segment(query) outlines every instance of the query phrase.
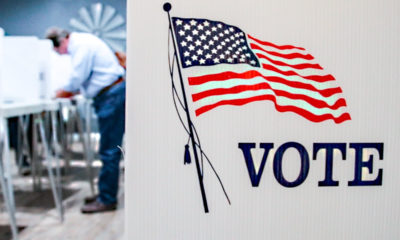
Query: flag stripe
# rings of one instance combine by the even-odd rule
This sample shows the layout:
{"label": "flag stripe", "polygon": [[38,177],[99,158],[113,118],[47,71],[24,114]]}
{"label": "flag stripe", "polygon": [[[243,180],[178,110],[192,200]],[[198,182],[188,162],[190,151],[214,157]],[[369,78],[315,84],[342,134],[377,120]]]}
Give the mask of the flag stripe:
{"label": "flag stripe", "polygon": [[[316,115],[320,115],[324,114],[329,113],[337,117],[345,112],[345,108],[341,107],[335,110],[327,108],[319,108],[315,107],[309,103],[301,99],[292,99],[285,96],[278,96],[270,89],[261,89],[256,91],[248,91],[231,94],[217,95],[199,100],[200,101],[194,102],[195,109],[199,108],[206,105],[211,105],[224,100],[243,99],[249,98],[254,96],[269,95],[275,96],[277,101],[278,105],[283,106],[294,106],[298,108],[301,108]],[[330,103],[334,105],[334,102]]]}
{"label": "flag stripe", "polygon": [[289,49],[293,49],[306,50],[303,48],[290,45],[285,45],[279,46],[269,42],[263,41],[260,40],[255,38],[248,34],[247,37],[259,43],[260,44],[273,47],[278,49],[281,50]]}
{"label": "flag stripe", "polygon": [[[193,85],[194,93],[198,93],[204,91],[216,88],[229,88],[240,85],[252,85],[264,82],[267,82],[276,89],[286,90],[291,89],[290,92],[297,93],[312,95],[314,98],[324,98],[325,100],[334,95],[342,92],[339,87],[328,89],[324,89],[320,90],[315,88],[311,85],[293,82],[281,78],[258,76],[253,77],[255,78],[244,79],[238,78],[234,78],[223,81],[212,81],[199,85]],[[315,96],[320,96],[316,97]]]}
{"label": "flag stripe", "polygon": [[267,64],[262,64],[262,67],[265,69],[277,72],[286,76],[292,76],[294,75],[299,76],[306,79],[315,81],[320,82],[331,81],[336,79],[331,75],[330,74],[326,75],[318,75],[302,76],[296,72],[294,71],[283,71],[271,65]]}
{"label": "flag stripe", "polygon": [[307,95],[301,94],[294,94],[286,91],[274,89],[267,83],[261,83],[253,85],[241,85],[230,88],[221,88],[213,89],[194,94],[192,96],[193,101],[195,102],[199,100],[207,97],[211,97],[217,95],[231,94],[238,93],[246,91],[254,91],[262,89],[271,89],[275,95],[279,96],[283,96],[291,99],[302,100],[306,101],[313,106],[317,108],[329,108],[335,110],[341,107],[346,106],[346,102],[343,98],[337,99],[333,105],[329,105],[326,101],[315,99]]}
{"label": "flag stripe", "polygon": [[305,55],[297,52],[293,53],[282,53],[271,51],[266,50],[259,46],[253,43],[250,44],[251,49],[258,50],[265,52],[271,55],[283,58],[290,59],[300,58],[301,59],[311,60],[315,58],[312,55],[308,54]]}
{"label": "flag stripe", "polygon": [[275,60],[272,59],[262,54],[256,53],[256,56],[260,58],[265,59],[274,64],[280,66],[287,66],[296,69],[305,69],[307,68],[318,69],[322,70],[322,67],[318,64],[305,63],[292,65],[287,63]]}
{"label": "flag stripe", "polygon": [[276,101],[276,97],[272,95],[262,95],[260,96],[256,96],[243,99],[238,99],[224,100],[211,105],[207,105],[197,109],[195,112],[197,117],[202,114],[219,106],[226,105],[234,105],[238,106],[247,104],[251,102],[269,100],[273,102],[277,111],[282,112],[292,112],[296,113],[313,122],[319,122],[331,119],[336,123],[340,123],[352,119],[348,113],[344,113],[337,117],[333,116],[332,114],[328,113],[321,115],[316,115],[304,109],[293,106],[282,106],[278,105]]}
{"label": "flag stripe", "polygon": [[[211,82],[206,84],[194,86],[192,94],[197,94],[214,89],[221,88],[226,89],[235,87],[240,85],[247,86],[256,85],[262,83],[268,83],[272,90],[281,90],[290,93],[295,94],[306,95],[317,100],[325,101],[327,104],[332,105],[336,102],[340,95],[335,95],[328,97],[321,96],[318,92],[314,92],[309,90],[293,87],[288,86],[284,84],[267,81],[261,77],[254,77],[256,78],[244,80],[240,79],[236,79],[226,80],[230,83],[222,82]],[[231,82],[237,82],[234,84]]]}
{"label": "flag stripe", "polygon": [[[218,67],[211,67],[206,71],[207,75],[211,75],[220,74],[224,72],[232,72],[246,76],[245,72],[253,72],[258,73],[262,76],[269,78],[279,78],[284,80],[290,83],[292,82],[296,83],[300,83],[312,86],[316,89],[321,90],[328,89],[333,87],[332,81],[322,82],[318,82],[302,78],[298,76],[292,76],[288,77],[282,74],[275,72],[263,69],[264,68],[256,68],[246,65],[238,67],[233,65],[225,64],[227,65],[221,65]],[[205,76],[203,71],[198,73],[188,78],[196,78]],[[218,81],[217,77],[214,81]],[[209,81],[213,81],[211,78]],[[228,78],[224,80],[229,80]],[[197,82],[197,80],[194,81]]]}
{"label": "flag stripe", "polygon": [[190,85],[200,85],[208,82],[215,81],[222,81],[229,80],[234,78],[241,79],[251,79],[257,77],[261,77],[270,82],[280,83],[292,87],[296,88],[305,89],[317,92],[324,97],[329,97],[335,94],[343,92],[340,87],[323,89],[318,89],[314,86],[310,84],[292,81],[287,80],[283,78],[277,77],[271,77],[265,76],[257,71],[253,70],[242,73],[230,72],[224,72],[216,74],[213,74],[196,77],[189,77],[188,79]]}

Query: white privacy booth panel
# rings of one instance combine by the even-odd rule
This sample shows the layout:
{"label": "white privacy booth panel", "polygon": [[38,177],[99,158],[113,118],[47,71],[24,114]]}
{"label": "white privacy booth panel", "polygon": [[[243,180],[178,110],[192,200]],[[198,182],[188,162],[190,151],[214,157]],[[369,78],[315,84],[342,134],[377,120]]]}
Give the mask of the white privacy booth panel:
{"label": "white privacy booth panel", "polygon": [[70,55],[61,55],[55,52],[56,51],[51,51],[50,54],[50,78],[47,84],[46,89],[47,96],[51,98],[55,95],[56,90],[63,88],[68,83],[70,74],[71,74],[72,68],[71,58]]}
{"label": "white privacy booth panel", "polygon": [[4,31],[1,27],[0,30],[0,99],[2,99],[3,85],[3,53],[3,43],[4,35]]}
{"label": "white privacy booth panel", "polygon": [[29,36],[14,37],[5,36],[3,42],[3,64],[2,85],[3,101],[10,102],[21,101],[35,99],[40,99],[39,56],[39,42],[37,37]]}
{"label": "white privacy booth panel", "polygon": [[41,99],[47,99],[51,97],[48,93],[48,87],[51,81],[51,58],[50,58],[53,46],[50,40],[46,39],[42,40],[39,40],[38,44],[39,70],[39,78],[40,82],[39,95]]}

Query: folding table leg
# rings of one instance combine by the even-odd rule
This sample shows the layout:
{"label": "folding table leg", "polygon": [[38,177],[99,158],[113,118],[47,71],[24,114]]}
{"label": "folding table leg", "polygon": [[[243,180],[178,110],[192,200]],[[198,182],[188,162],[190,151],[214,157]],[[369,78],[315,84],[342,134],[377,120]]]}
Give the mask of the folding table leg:
{"label": "folding table leg", "polygon": [[63,106],[61,102],[59,105],[59,112],[58,117],[59,125],[58,125],[60,133],[60,140],[62,148],[62,154],[65,162],[64,165],[65,171],[66,173],[69,171],[70,165],[70,157],[68,151],[68,143],[67,138],[68,126],[68,122],[66,123],[67,125],[65,126],[64,127],[64,123]]}
{"label": "folding table leg", "polygon": [[18,128],[20,133],[19,134],[19,142],[20,146],[19,150],[18,159],[19,171],[21,174],[21,170],[23,166],[23,156],[25,155],[32,162],[31,150],[30,149],[29,143],[28,130],[30,122],[30,117],[28,116],[21,116],[19,117],[18,118]]}
{"label": "folding table leg", "polygon": [[44,150],[45,159],[48,161],[47,166],[48,173],[50,180],[51,187],[55,203],[60,216],[60,220],[62,221],[64,220],[63,211],[64,213],[62,204],[61,199],[58,193],[56,181],[53,173],[52,168],[53,158],[50,152],[49,146],[47,141],[46,136],[44,129],[44,124],[40,114],[35,114],[35,124],[39,133],[40,139],[41,139]]}
{"label": "folding table leg", "polygon": [[[61,147],[60,147],[58,138],[57,133],[57,115],[55,111],[51,111],[50,113],[51,117],[52,138],[53,148],[55,153],[56,169],[56,182],[59,198],[62,199],[62,188],[61,181],[60,162],[60,157]],[[63,210],[64,210],[62,206],[61,209],[61,214],[63,217],[64,213]]]}
{"label": "folding table leg", "polygon": [[8,132],[6,119],[2,118],[0,120],[0,182],[5,202],[6,207],[9,214],[11,228],[13,239],[16,240],[18,239],[18,233],[16,220],[15,215],[14,195],[13,188],[11,180],[10,164],[9,153]]}

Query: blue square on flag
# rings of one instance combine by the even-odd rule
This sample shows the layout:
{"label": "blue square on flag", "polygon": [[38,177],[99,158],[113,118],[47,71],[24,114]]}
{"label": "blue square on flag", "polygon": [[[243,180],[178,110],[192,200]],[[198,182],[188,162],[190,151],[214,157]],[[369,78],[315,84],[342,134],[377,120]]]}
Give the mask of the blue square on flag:
{"label": "blue square on flag", "polygon": [[223,63],[230,64],[244,63],[258,68],[260,65],[254,54],[249,47],[244,32],[239,29],[239,28],[216,21],[212,21],[204,19],[191,19],[179,18],[173,17],[173,23],[182,65],[185,68],[193,66],[209,66]]}

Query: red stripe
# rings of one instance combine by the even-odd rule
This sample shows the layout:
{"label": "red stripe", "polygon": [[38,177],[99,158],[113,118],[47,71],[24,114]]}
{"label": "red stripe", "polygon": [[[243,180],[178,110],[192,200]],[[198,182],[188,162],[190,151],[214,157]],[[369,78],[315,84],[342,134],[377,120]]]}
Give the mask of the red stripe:
{"label": "red stripe", "polygon": [[283,71],[271,65],[267,64],[262,64],[262,65],[264,69],[273,71],[281,74],[287,76],[291,76],[295,75],[301,77],[305,79],[312,80],[318,82],[325,82],[335,80],[335,78],[331,75],[330,74],[326,75],[319,75],[303,76],[293,71]]}
{"label": "red stripe", "polygon": [[259,43],[260,44],[267,46],[273,47],[281,50],[293,49],[306,50],[303,48],[290,45],[285,45],[279,46],[269,42],[263,41],[260,40],[253,37],[249,35],[247,35],[249,38]]}
{"label": "red stripe", "polygon": [[285,54],[277,52],[272,51],[268,51],[259,46],[255,44],[251,43],[250,45],[251,49],[255,50],[254,49],[262,51],[267,53],[271,55],[283,58],[290,59],[300,58],[302,59],[311,60],[315,58],[313,56],[309,54],[305,55],[306,54],[295,53]]}
{"label": "red stripe", "polygon": [[275,95],[285,97],[296,100],[303,100],[307,102],[313,106],[317,108],[329,108],[333,110],[346,106],[346,101],[342,98],[338,99],[331,107],[327,102],[313,98],[303,94],[295,94],[280,90],[273,89],[268,83],[260,83],[253,85],[241,85],[230,88],[219,88],[205,91],[197,93],[192,95],[193,103],[204,98],[214,96],[229,94],[235,94],[247,91],[265,90],[269,89],[273,91]]}
{"label": "red stripe", "polygon": [[321,90],[314,87],[313,85],[299,82],[291,81],[278,77],[267,77],[265,78],[267,81],[274,82],[284,84],[291,87],[302,89],[310,90],[316,92],[318,92],[321,96],[325,97],[329,97],[333,95],[338,93],[342,93],[342,91],[340,87],[331,88],[323,89]]}
{"label": "red stripe", "polygon": [[273,82],[284,84],[291,87],[309,90],[317,92],[325,97],[329,97],[335,94],[343,92],[340,87],[324,89],[321,90],[314,87],[313,85],[294,81],[289,81],[283,78],[277,77],[268,77],[263,75],[257,71],[253,70],[242,73],[228,72],[224,72],[216,74],[207,75],[196,77],[189,77],[188,79],[190,85],[199,85],[207,82],[214,81],[223,81],[235,78],[244,79],[251,79],[257,77],[262,77],[268,81]]}
{"label": "red stripe", "polygon": [[275,96],[269,95],[265,95],[261,96],[258,96],[245,99],[224,100],[217,103],[211,105],[207,105],[200,108],[195,111],[197,117],[198,116],[210,110],[219,106],[226,105],[234,105],[239,106],[244,105],[251,102],[269,100],[273,102],[277,111],[282,112],[292,112],[296,113],[313,122],[320,122],[331,119],[338,124],[351,119],[350,115],[347,113],[345,113],[340,116],[336,118],[331,114],[315,115],[303,109],[292,106],[281,106],[277,105]]}
{"label": "red stripe", "polygon": [[266,59],[267,60],[276,65],[281,66],[287,66],[296,69],[304,69],[308,68],[324,70],[323,69],[319,64],[317,64],[304,63],[300,64],[292,65],[279,61],[274,60],[262,54],[258,53],[256,55],[260,58]]}

